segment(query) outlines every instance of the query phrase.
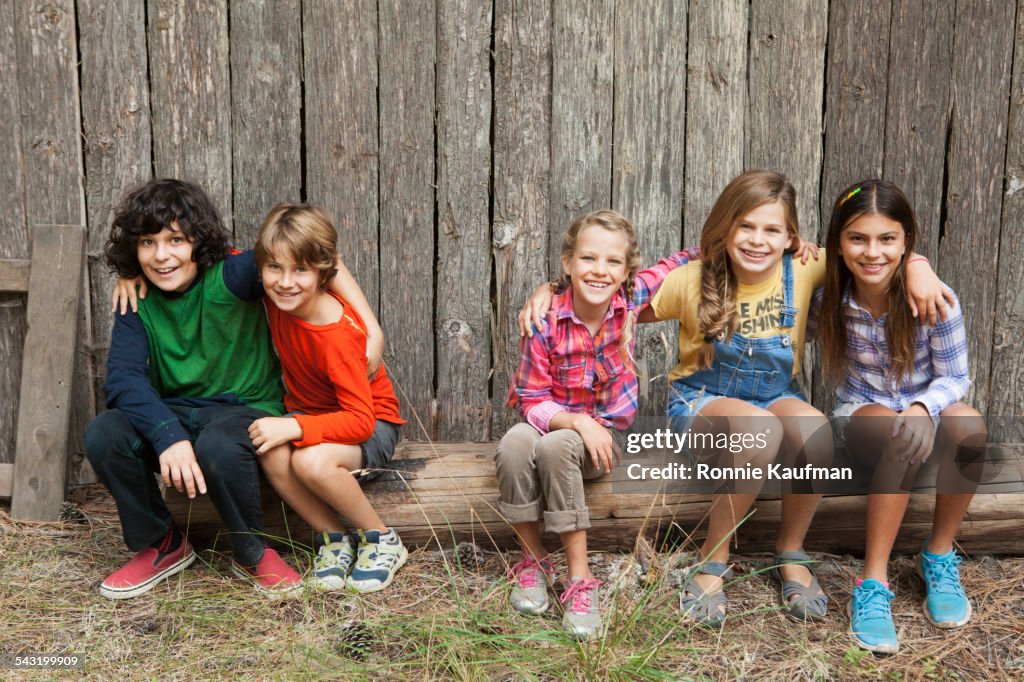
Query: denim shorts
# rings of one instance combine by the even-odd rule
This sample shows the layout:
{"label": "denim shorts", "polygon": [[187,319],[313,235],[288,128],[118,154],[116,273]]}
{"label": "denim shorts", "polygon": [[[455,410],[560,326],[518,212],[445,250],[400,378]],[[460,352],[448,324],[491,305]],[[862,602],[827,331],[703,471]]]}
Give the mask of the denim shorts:
{"label": "denim shorts", "polygon": [[[670,394],[667,412],[673,429],[679,434],[688,431],[695,416],[708,404],[718,399],[732,397],[708,391],[703,388],[697,389],[677,380],[670,385],[669,390]],[[795,380],[788,387],[779,394],[767,400],[743,399],[748,403],[762,409],[766,409],[777,401],[788,398],[794,398],[804,402],[808,402],[806,397]]]}

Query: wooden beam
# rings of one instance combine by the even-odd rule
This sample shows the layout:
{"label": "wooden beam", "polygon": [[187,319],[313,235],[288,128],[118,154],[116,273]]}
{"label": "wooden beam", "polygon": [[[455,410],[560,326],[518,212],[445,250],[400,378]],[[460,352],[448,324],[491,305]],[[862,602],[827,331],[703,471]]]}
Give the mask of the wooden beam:
{"label": "wooden beam", "polygon": [[28,332],[26,337],[17,427],[11,516],[16,519],[53,520],[58,519],[63,500],[67,467],[66,455],[72,404],[72,390],[81,281],[84,264],[85,228],[80,225],[40,225],[35,227],[27,307]]}
{"label": "wooden beam", "polygon": [[26,259],[0,259],[0,292],[27,292],[29,284],[30,261]]}
{"label": "wooden beam", "polygon": [[[497,511],[498,494],[493,461],[495,444],[441,444],[405,443],[398,447],[392,471],[365,486],[366,493],[385,522],[395,527],[407,545],[418,546],[439,542],[445,546],[466,539],[503,548],[515,547],[514,532]],[[711,498],[708,494],[658,493],[653,485],[625,481],[625,467],[619,467],[610,479],[585,484],[592,526],[588,534],[593,548],[629,550],[641,532],[653,539],[696,532],[705,520]],[[1024,491],[1021,470],[1024,460],[1016,450],[1003,448],[991,454],[1004,459],[978,491],[958,538],[968,552],[1020,552],[1019,539],[1010,535],[1024,516],[1024,495],[992,494],[997,491]],[[810,550],[860,554],[864,550],[865,496],[844,494],[825,498],[813,522],[806,546]],[[167,494],[168,505],[179,524],[188,530],[193,541],[206,542],[224,528],[207,496],[191,501],[172,489]],[[781,502],[777,495],[767,494],[756,502],[756,514],[741,527],[737,544],[744,551],[772,550],[780,522]],[[266,481],[261,488],[265,532],[273,539],[287,539],[310,544],[313,531],[278,499]],[[903,551],[916,551],[930,532],[934,495],[926,493],[934,481],[922,480],[925,493],[913,495],[896,547]]]}
{"label": "wooden beam", "polygon": [[10,498],[11,496],[13,485],[14,465],[10,463],[0,463],[0,498]]}

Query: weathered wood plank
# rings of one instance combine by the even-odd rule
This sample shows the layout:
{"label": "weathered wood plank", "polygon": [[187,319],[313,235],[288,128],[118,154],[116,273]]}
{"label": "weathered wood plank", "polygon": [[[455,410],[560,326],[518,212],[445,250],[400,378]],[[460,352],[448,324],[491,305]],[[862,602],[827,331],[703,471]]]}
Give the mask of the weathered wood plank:
{"label": "weathered wood plank", "polygon": [[[549,278],[561,278],[560,251],[562,236],[574,218],[589,211],[610,206],[612,147],[614,40],[615,17],[613,0],[596,0],[585,3],[553,3],[551,141],[551,172],[549,235]],[[538,281],[545,275],[537,273]]]}
{"label": "weathered wood plank", "polygon": [[[1019,231],[1024,223],[1024,57],[1024,2],[1018,2],[1018,18],[1014,51],[1017,56],[1014,61],[1010,101],[1001,228],[999,240],[998,284],[994,325],[991,380],[992,392],[990,396],[988,414],[992,417],[1007,417],[1024,414],[1024,367],[1021,362],[1024,352],[1024,242]],[[1005,433],[996,433],[997,437],[1010,437]],[[1018,416],[1016,420],[1018,428],[1022,421]]]}
{"label": "weathered wood plank", "polygon": [[[6,210],[0,213],[0,258],[27,258],[29,254],[24,199],[24,166],[20,117],[14,0],[0,0],[0,194],[7,198]],[[0,383],[10,395],[17,395],[20,386],[23,348],[26,329],[24,296],[0,292]],[[0,463],[13,461],[16,432],[17,401],[13,400],[0,401]],[[3,286],[4,291],[12,291],[15,287]],[[27,290],[27,269],[23,286]]]}
{"label": "weathered wood plank", "polygon": [[821,235],[804,232],[806,239],[824,242],[834,200],[841,190],[855,181],[881,177],[883,168],[883,144],[885,137],[890,18],[889,13],[875,6],[850,0],[839,0],[831,4],[829,18],[824,153],[820,206]]}
{"label": "weathered wood plank", "polygon": [[436,12],[433,0],[380,0],[379,9],[380,205],[380,287],[381,293],[380,320],[386,339],[385,361],[400,401],[402,416],[411,422],[403,430],[405,437],[418,439],[437,438],[434,403],[435,336],[433,324],[433,293],[435,284],[434,165],[435,58],[436,52]]}
{"label": "weathered wood plank", "polygon": [[491,343],[489,293],[491,277],[490,256],[489,204],[491,107],[490,42],[492,23],[491,5],[462,0],[441,0],[438,4],[437,77],[437,155],[438,255],[436,289],[437,379],[439,434],[445,440],[487,440],[490,435],[490,403],[489,394]]}
{"label": "weathered wood plank", "polygon": [[996,282],[991,274],[998,271],[1002,185],[1007,137],[1007,118],[1013,45],[1014,7],[1011,3],[965,3],[956,9],[952,66],[952,102],[950,147],[947,152],[948,184],[946,220],[939,246],[939,275],[959,295],[967,327],[970,376],[974,382],[966,400],[983,414],[988,411],[993,327],[996,315]]}
{"label": "weathered wood plank", "polygon": [[689,34],[688,41],[685,144],[686,148],[683,245],[698,245],[705,219],[719,194],[729,181],[743,170],[744,156],[744,132],[747,101],[747,40],[748,2],[744,0],[691,0],[689,10]]}
{"label": "weathered wood plank", "polygon": [[229,69],[228,17],[226,0],[198,3],[181,0],[148,0],[148,42],[151,90],[154,163],[157,175],[174,177],[199,184],[211,197],[228,229],[232,229],[232,197],[231,92]]}
{"label": "weathered wood plank", "polygon": [[231,117],[235,242],[241,249],[251,246],[263,217],[275,203],[286,200],[299,201],[302,174],[300,154],[301,100],[302,65],[301,60],[301,17],[299,0],[285,0],[269,3],[242,2],[230,4]]}
{"label": "weathered wood plank", "polygon": [[24,259],[2,259],[0,262],[0,292],[6,293],[17,292],[27,292],[28,288],[29,276],[31,261]]}
{"label": "weathered wood plank", "polygon": [[27,311],[29,329],[26,340],[19,410],[11,512],[12,517],[20,519],[53,520],[58,519],[64,496],[67,467],[67,452],[72,405],[77,328],[85,245],[85,227],[76,225],[37,225],[33,231],[33,254]]}
{"label": "weathered wood plank", "polygon": [[[81,142],[80,108],[74,3],[69,0],[55,0],[45,4],[15,3],[20,116],[23,155],[26,216],[28,225],[59,224],[86,225]],[[95,412],[92,384],[92,359],[86,352],[76,352],[74,356],[75,394],[71,402],[70,437],[62,441],[68,444],[71,461],[85,461],[81,446],[85,425]],[[91,307],[84,305],[74,313],[79,327],[77,336],[87,344],[91,331]],[[87,286],[85,273],[81,271],[82,286]]]}
{"label": "weathered wood plank", "polygon": [[918,217],[919,229],[915,250],[931,259],[934,267],[938,251],[946,154],[946,139],[950,114],[949,97],[953,42],[954,4],[939,0],[926,0],[917,2],[893,2],[891,23],[884,170],[884,177],[900,186],[910,200]]}
{"label": "weathered wood plank", "polygon": [[[804,238],[824,244],[834,201],[840,191],[854,181],[881,177],[883,164],[883,144],[885,136],[888,55],[889,51],[889,13],[875,6],[848,0],[841,0],[830,4],[824,147],[820,202],[821,227],[819,235],[803,230]],[[811,380],[812,404],[827,414],[834,404],[834,387],[825,385],[820,374],[820,350],[806,351],[803,369],[805,380]]]}
{"label": "weathered wood plank", "polygon": [[492,359],[494,367],[492,434],[501,434],[520,419],[505,406],[508,387],[518,365],[519,341],[516,318],[519,307],[542,279],[547,264],[551,120],[550,101],[552,5],[548,0],[498,0],[495,8],[494,187],[494,212],[492,242],[496,282],[496,313]]}
{"label": "weathered wood plank", "polygon": [[13,490],[14,464],[10,463],[0,463],[0,498],[10,498]]}
{"label": "weathered wood plank", "polygon": [[[641,0],[616,3],[614,147],[612,170],[612,205],[632,221],[636,228],[645,264],[650,264],[680,248],[682,240],[682,196],[685,147],[679,140],[685,133],[686,83],[680,76],[680,65],[686,63],[687,16],[685,4],[668,0],[652,3]],[[677,362],[677,325],[659,325],[653,328],[638,328],[636,350],[640,416],[664,414],[667,400],[667,373]]]}
{"label": "weathered wood plank", "polygon": [[[90,353],[94,368],[90,389],[99,404],[103,404],[102,386],[105,379],[105,361],[113,320],[109,310],[110,294],[115,277],[104,262],[103,249],[117,203],[127,189],[149,178],[152,172],[152,156],[145,16],[144,4],[127,0],[111,2],[79,0],[77,4],[79,25],[79,48],[81,56],[83,140],[88,214],[87,257],[88,293],[86,299],[93,312],[90,336],[82,339],[86,352]],[[83,457],[69,475],[69,484],[95,481],[95,475]],[[115,33],[120,39],[110,40]]]}
{"label": "weathered wood plank", "polygon": [[[367,492],[385,522],[397,528],[405,543],[416,546],[439,541],[447,547],[454,535],[456,540],[493,538],[499,547],[513,547],[516,543],[511,529],[496,510],[497,492],[493,461],[494,443],[478,444],[456,443],[433,446],[410,444],[400,445],[394,463],[395,471],[365,486]],[[673,522],[686,532],[693,532],[705,519],[710,500],[708,495],[656,493],[656,486],[634,486],[632,492],[624,489],[624,470],[620,467],[613,476],[618,482],[603,480],[586,484],[587,500],[593,526],[587,536],[604,549],[630,549],[639,533],[664,534]],[[1019,551],[1005,535],[1024,514],[1024,495],[977,494],[960,533],[960,543],[970,552]],[[807,547],[813,551],[863,552],[864,542],[864,495],[826,496],[811,528]],[[756,503],[757,512],[741,529],[738,540],[743,551],[772,549],[782,508],[778,496],[766,495]],[[206,497],[193,501],[168,489],[168,505],[179,520],[189,519],[191,538],[209,538],[222,528],[216,513]],[[916,552],[931,526],[934,496],[926,494],[912,496],[897,546],[901,550]],[[263,484],[265,530],[272,536],[290,536],[307,542],[311,534],[304,522],[289,511],[282,515],[282,506],[268,484]]]}
{"label": "weathered wood plank", "polygon": [[746,168],[758,167],[783,172],[797,189],[797,206],[802,235],[817,235],[819,228],[819,180],[822,161],[822,116],[821,95],[824,83],[826,34],[828,22],[828,0],[755,0],[751,3],[749,69],[749,116],[747,122]]}
{"label": "weathered wood plank", "polygon": [[377,59],[377,2],[373,0],[343,3],[306,0],[303,4],[303,35],[305,87],[306,161],[306,196],[309,201],[326,207],[334,217],[339,235],[339,249],[348,268],[356,279],[373,309],[377,311],[379,291]]}

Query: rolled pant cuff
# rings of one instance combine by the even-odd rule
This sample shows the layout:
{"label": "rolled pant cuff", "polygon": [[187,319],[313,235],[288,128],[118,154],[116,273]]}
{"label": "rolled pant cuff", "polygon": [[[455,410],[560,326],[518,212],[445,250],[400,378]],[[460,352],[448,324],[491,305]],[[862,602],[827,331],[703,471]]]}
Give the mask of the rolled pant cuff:
{"label": "rolled pant cuff", "polygon": [[588,507],[580,510],[550,511],[544,511],[545,530],[549,532],[561,533],[572,531],[589,529],[591,526]]}
{"label": "rolled pant cuff", "polygon": [[520,505],[511,504],[500,500],[498,502],[498,510],[508,523],[516,523],[535,522],[540,520],[541,514],[540,499]]}

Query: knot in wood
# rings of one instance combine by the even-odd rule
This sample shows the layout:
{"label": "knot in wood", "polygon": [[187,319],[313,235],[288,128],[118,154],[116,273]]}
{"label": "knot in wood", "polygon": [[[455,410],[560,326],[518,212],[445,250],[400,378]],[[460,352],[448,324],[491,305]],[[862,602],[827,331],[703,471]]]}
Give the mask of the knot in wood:
{"label": "knot in wood", "polygon": [[765,34],[763,41],[766,46],[771,46],[776,40],[777,36],[773,33]]}
{"label": "knot in wood", "polygon": [[442,322],[441,329],[441,333],[444,338],[467,338],[472,336],[472,329],[468,323],[462,320],[456,319],[447,319]]}
{"label": "knot in wood", "polygon": [[518,229],[514,222],[510,221],[502,221],[495,223],[493,230],[492,241],[494,248],[499,249],[504,249],[513,244],[518,233]]}

